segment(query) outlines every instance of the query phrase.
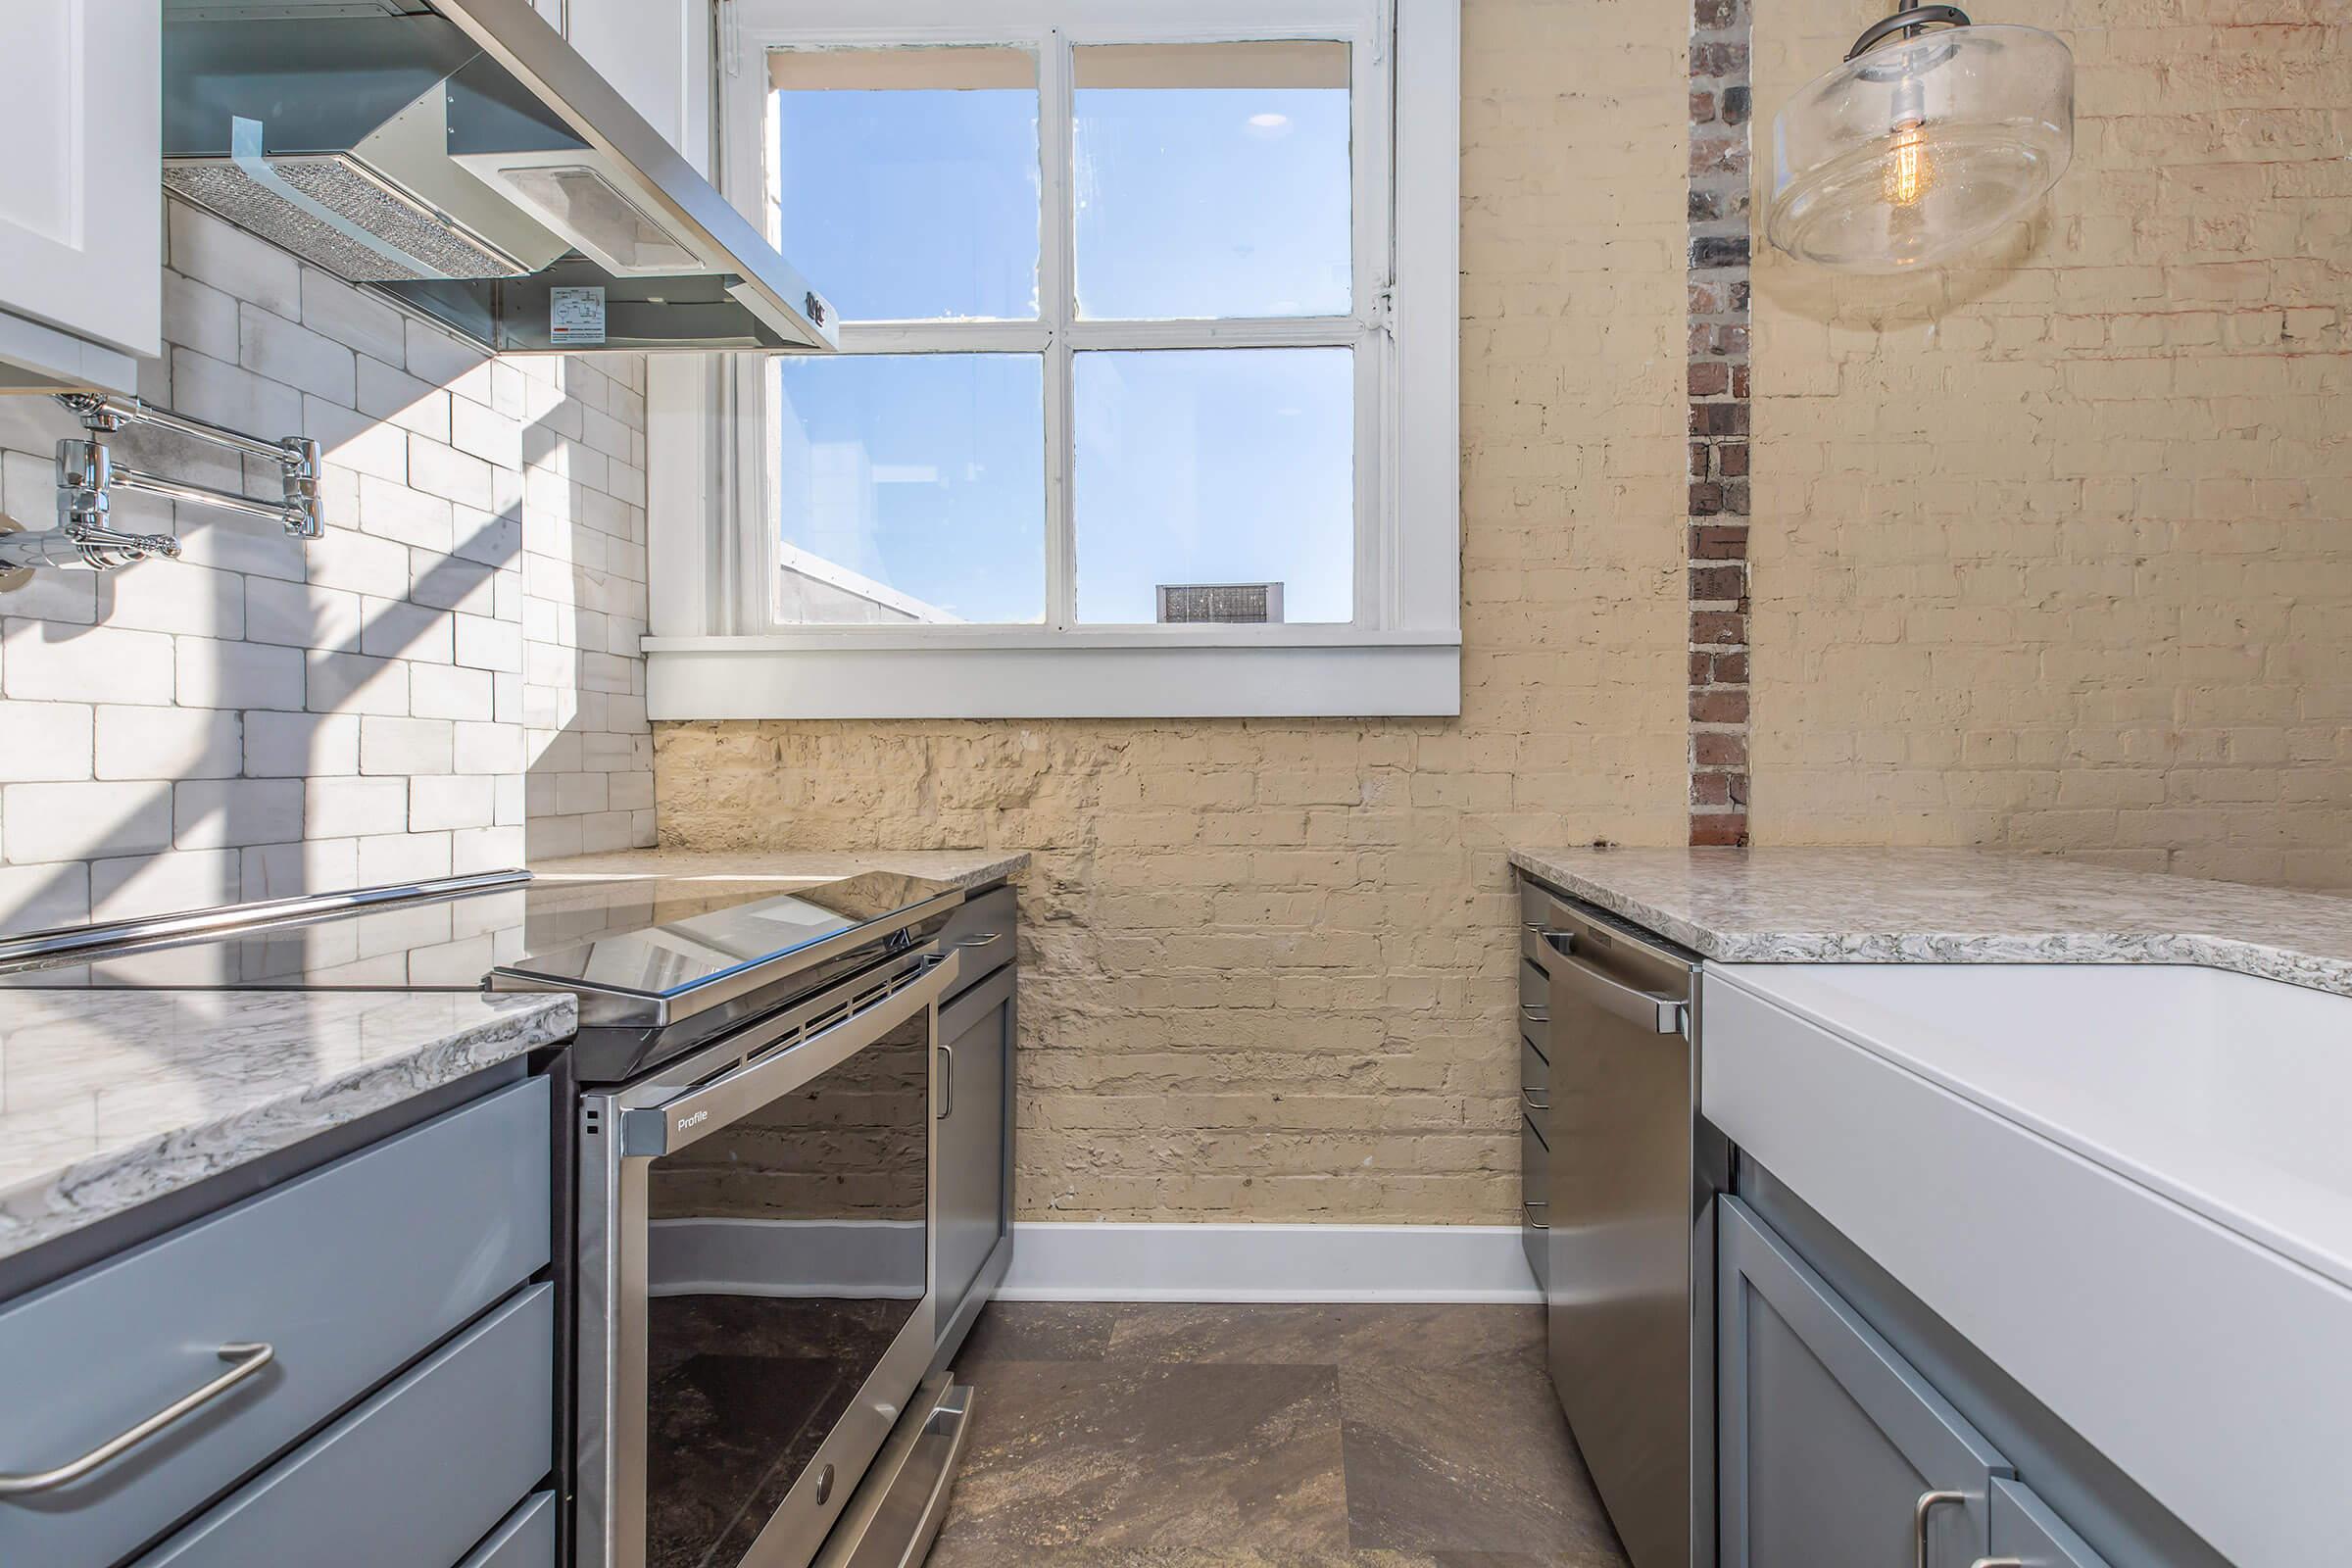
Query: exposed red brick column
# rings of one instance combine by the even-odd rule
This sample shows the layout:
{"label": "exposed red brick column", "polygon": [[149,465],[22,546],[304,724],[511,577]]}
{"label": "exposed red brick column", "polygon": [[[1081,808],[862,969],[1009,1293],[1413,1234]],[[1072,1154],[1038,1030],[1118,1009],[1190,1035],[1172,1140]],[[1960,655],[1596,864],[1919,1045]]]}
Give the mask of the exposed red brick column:
{"label": "exposed red brick column", "polygon": [[1749,767],[1749,235],[1750,0],[1693,0],[1690,53],[1687,372],[1690,413],[1690,469],[1688,513],[1690,844],[1743,845],[1747,842]]}

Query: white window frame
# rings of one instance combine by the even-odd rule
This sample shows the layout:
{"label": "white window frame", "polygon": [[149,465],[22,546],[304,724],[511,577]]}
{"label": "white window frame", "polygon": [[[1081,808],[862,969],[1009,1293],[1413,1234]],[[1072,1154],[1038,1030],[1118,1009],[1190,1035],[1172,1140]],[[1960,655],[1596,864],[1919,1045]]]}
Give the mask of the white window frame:
{"label": "white window frame", "polygon": [[[772,622],[775,522],[765,451],[776,435],[764,405],[765,364],[746,355],[715,375],[656,378],[652,410],[650,714],[656,718],[1422,715],[1459,713],[1458,0],[889,0],[890,25],[875,26],[876,0],[726,0],[719,44],[723,190],[773,234],[765,147],[773,140],[763,61],[769,48],[954,44],[1038,47],[1041,101],[1041,301],[1068,295],[1071,234],[1053,220],[1069,167],[1070,45],[1343,38],[1352,45],[1354,275],[1350,316],[1298,320],[1071,321],[851,323],[842,327],[842,348],[861,352],[1015,351],[1045,356],[1048,591],[1045,625],[778,626]],[[1071,356],[1086,349],[1348,345],[1356,356],[1355,620],[1340,625],[1080,625],[1075,620],[1068,432]]]}

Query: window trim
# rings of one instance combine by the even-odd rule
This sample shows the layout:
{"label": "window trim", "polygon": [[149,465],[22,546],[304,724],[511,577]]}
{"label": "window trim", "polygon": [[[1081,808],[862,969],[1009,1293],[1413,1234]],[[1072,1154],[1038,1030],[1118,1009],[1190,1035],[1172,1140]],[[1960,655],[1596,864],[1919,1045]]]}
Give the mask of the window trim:
{"label": "window trim", "polygon": [[[1028,25],[1063,44],[1348,37],[1356,49],[1355,136],[1373,122],[1386,157],[1373,211],[1360,168],[1355,200],[1355,310],[1340,318],[1072,323],[1056,344],[1047,321],[885,323],[845,326],[844,346],[897,353],[989,347],[1048,354],[1047,461],[1068,453],[1067,357],[1086,348],[1337,343],[1358,346],[1357,448],[1376,457],[1357,464],[1356,620],[1350,624],[1248,626],[1081,625],[1074,619],[1067,473],[1048,470],[1050,579],[1056,593],[1044,626],[776,626],[751,598],[767,584],[768,499],[728,484],[728,474],[763,474],[769,420],[723,418],[763,402],[764,361],[749,356],[669,400],[657,391],[650,428],[659,433],[666,413],[715,428],[663,446],[682,459],[652,474],[656,576],[649,654],[649,710],[656,718],[777,716],[1203,716],[1208,706],[1248,713],[1378,715],[1459,711],[1458,187],[1459,0],[1282,0],[1280,25],[1267,24],[1265,0],[994,0],[976,26],[971,0],[904,0],[890,28],[870,25],[870,0],[733,0],[721,49],[721,88],[765,76],[758,63],[772,45],[1008,44]],[[1049,47],[1041,57],[1041,180],[1067,164],[1066,52]],[[1040,297],[1068,285],[1068,232],[1056,247],[1054,190],[1041,189]],[[762,157],[752,116],[734,115],[719,126],[732,163]],[[1164,672],[1191,663],[1207,700],[1185,697]],[[759,220],[766,220],[764,193],[721,185]],[[1378,372],[1367,375],[1362,344],[1377,345]],[[1124,671],[1110,683],[1087,660]]]}

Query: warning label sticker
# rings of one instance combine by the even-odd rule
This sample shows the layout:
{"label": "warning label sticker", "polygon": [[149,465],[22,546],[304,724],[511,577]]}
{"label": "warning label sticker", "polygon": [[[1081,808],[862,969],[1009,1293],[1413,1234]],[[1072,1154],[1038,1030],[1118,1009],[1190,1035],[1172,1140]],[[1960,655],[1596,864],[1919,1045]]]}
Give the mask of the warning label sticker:
{"label": "warning label sticker", "polygon": [[556,346],[592,346],[605,344],[606,338],[606,290],[601,287],[557,287],[550,290],[550,343]]}

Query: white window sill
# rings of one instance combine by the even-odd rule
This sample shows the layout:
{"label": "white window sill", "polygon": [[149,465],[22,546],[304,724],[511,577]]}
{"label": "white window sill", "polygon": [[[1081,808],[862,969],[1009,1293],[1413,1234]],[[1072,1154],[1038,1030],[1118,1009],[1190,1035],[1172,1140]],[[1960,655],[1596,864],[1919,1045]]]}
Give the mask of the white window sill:
{"label": "white window sill", "polygon": [[1289,627],[1267,630],[1137,628],[1054,635],[1012,628],[968,628],[957,638],[929,627],[917,638],[887,632],[801,631],[756,637],[648,637],[648,713],[656,720],[792,718],[997,718],[1392,717],[1459,715],[1461,691],[1459,633],[1367,633],[1348,627]]}

